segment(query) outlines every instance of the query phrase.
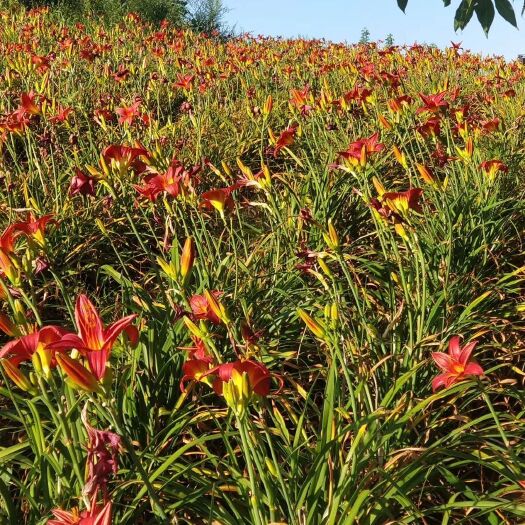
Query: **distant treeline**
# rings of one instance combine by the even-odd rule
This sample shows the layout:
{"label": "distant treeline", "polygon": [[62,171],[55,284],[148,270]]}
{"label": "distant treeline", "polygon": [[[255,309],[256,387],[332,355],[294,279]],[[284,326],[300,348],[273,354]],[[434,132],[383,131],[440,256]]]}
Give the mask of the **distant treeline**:
{"label": "distant treeline", "polygon": [[227,11],[222,0],[11,0],[12,4],[19,3],[29,8],[43,6],[50,6],[58,10],[68,18],[81,19],[89,14],[94,14],[104,17],[109,21],[113,21],[131,12],[137,13],[145,20],[155,23],[167,20],[179,27],[190,27],[198,31],[211,33],[217,31],[224,35],[231,33],[232,29],[227,27],[224,21],[224,16]]}

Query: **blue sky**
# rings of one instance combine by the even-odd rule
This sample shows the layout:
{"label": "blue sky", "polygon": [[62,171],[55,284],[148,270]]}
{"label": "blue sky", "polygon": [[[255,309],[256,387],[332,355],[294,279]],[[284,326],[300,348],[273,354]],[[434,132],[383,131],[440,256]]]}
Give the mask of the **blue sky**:
{"label": "blue sky", "polygon": [[485,54],[503,55],[512,60],[519,53],[525,54],[525,19],[519,16],[523,2],[514,1],[518,19],[519,32],[497,15],[487,40],[475,16],[463,32],[454,33],[453,18],[459,0],[453,0],[450,7],[444,8],[442,0],[409,0],[405,16],[398,8],[395,0],[224,0],[225,5],[230,9],[226,21],[240,30],[258,34],[289,37],[298,36],[324,38],[335,41],[346,41],[352,43],[358,41],[362,28],[367,27],[373,40],[383,39],[391,32],[398,44],[419,42],[434,43],[441,47],[450,45],[450,41],[462,41],[464,48]]}

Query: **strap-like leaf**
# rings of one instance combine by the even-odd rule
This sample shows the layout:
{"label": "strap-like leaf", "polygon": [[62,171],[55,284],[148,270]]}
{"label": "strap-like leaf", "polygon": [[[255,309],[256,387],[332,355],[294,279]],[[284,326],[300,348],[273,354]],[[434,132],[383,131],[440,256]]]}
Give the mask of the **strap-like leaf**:
{"label": "strap-like leaf", "polygon": [[[515,27],[517,27],[517,23],[515,14],[514,9],[511,4],[509,0],[495,0],[496,8],[498,12],[504,19]],[[525,4],[524,7],[525,9]]]}

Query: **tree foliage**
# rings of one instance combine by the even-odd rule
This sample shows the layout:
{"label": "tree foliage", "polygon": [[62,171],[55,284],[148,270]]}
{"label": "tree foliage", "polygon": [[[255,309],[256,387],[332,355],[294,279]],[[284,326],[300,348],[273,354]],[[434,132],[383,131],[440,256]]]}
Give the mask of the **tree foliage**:
{"label": "tree foliage", "polygon": [[[517,28],[517,23],[515,11],[513,5],[510,0],[462,0],[456,10],[454,20],[454,28],[456,32],[459,29],[463,30],[471,20],[474,14],[475,14],[484,31],[487,35],[494,20],[496,12],[505,20],[512,25]],[[408,0],[396,0],[399,7],[404,13],[408,4]],[[447,7],[451,5],[451,0],[443,0],[444,6]],[[525,0],[524,1],[521,14],[525,13]]]}
{"label": "tree foliage", "polygon": [[155,23],[167,20],[179,27],[191,27],[197,31],[208,32],[218,31],[223,34],[230,30],[225,30],[224,17],[227,11],[222,0],[17,0],[26,7],[33,7],[41,5],[47,5],[59,9],[69,18],[82,18],[88,13],[94,13],[102,16],[110,21],[116,20],[127,13],[134,12],[139,14],[144,20]]}

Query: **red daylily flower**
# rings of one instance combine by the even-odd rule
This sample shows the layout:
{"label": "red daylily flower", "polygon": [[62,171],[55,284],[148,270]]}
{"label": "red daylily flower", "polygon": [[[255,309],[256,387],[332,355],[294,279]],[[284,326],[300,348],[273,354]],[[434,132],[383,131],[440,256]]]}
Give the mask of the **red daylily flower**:
{"label": "red daylily flower", "polygon": [[139,108],[141,104],[141,100],[136,100],[131,106],[127,107],[121,107],[116,109],[115,111],[119,118],[118,120],[119,124],[126,124],[130,125],[133,123],[134,119],[140,116]]}
{"label": "red daylily flower", "polygon": [[382,195],[381,200],[384,206],[386,206],[391,212],[396,213],[406,214],[408,210],[412,210],[421,213],[422,209],[419,200],[423,192],[422,188],[413,188],[403,192],[387,192]]}
{"label": "red daylily flower", "polygon": [[57,114],[49,118],[49,121],[53,123],[59,123],[67,121],[69,117],[69,116],[73,111],[73,109],[69,107],[65,108],[59,107],[57,109]]}
{"label": "red daylily flower", "polygon": [[[225,363],[217,366],[208,371],[206,375],[216,376],[213,382],[213,388],[217,394],[222,395],[224,384],[230,382],[236,374],[241,375],[245,373],[247,375],[250,393],[265,397],[269,395],[271,388],[271,380],[273,376],[265,365],[257,361],[251,360],[239,360],[229,363]],[[281,379],[278,380],[282,383]]]}
{"label": "red daylily flower", "polygon": [[509,172],[508,166],[501,161],[496,159],[493,160],[485,161],[480,164],[480,168],[484,171],[491,180],[495,178],[495,177],[498,172],[507,173]]}
{"label": "red daylily flower", "polygon": [[346,151],[339,152],[339,157],[348,160],[353,165],[358,164],[365,165],[367,160],[372,154],[383,151],[385,149],[385,145],[379,142],[379,133],[376,133],[367,138],[358,140],[350,144]]}
{"label": "red daylily flower", "polygon": [[500,125],[500,119],[496,117],[496,118],[482,122],[481,121],[481,126],[485,133],[490,133],[498,130]]}
{"label": "red daylily flower", "polygon": [[182,75],[184,74],[178,74],[177,77],[177,82],[175,83],[175,87],[178,87],[187,91],[190,91],[192,87],[193,79],[194,81],[195,76],[190,74]]}
{"label": "red daylily flower", "polygon": [[448,108],[449,104],[445,100],[446,91],[435,94],[427,95],[419,94],[419,95],[424,104],[423,106],[417,109],[417,113],[427,112],[432,113],[437,113],[443,109]]}
{"label": "red daylily flower", "polygon": [[72,179],[69,188],[69,195],[72,196],[79,194],[84,195],[88,195],[95,196],[95,184],[97,183],[97,179],[95,177],[86,174],[79,169],[75,167],[75,174]]}
{"label": "red daylily flower", "polygon": [[21,103],[17,111],[21,114],[27,114],[32,116],[42,114],[42,109],[41,105],[36,103],[36,94],[32,91],[28,93],[21,93]]}
{"label": "red daylily flower", "polygon": [[18,279],[18,264],[15,255],[15,244],[16,238],[22,233],[16,229],[14,224],[7,227],[6,229],[0,237],[0,276],[5,276],[12,282],[16,282]]}
{"label": "red daylily flower", "polygon": [[97,506],[93,500],[90,511],[86,510],[80,512],[75,508],[71,511],[65,511],[61,509],[54,509],[52,512],[56,519],[48,520],[47,525],[112,525],[112,520],[111,516],[112,508],[112,502],[107,502],[103,507]]}
{"label": "red daylily flower", "polygon": [[436,136],[440,134],[441,128],[441,121],[437,118],[431,118],[421,125],[417,127],[417,131],[425,138],[432,136]]}
{"label": "red daylily flower", "polygon": [[32,333],[9,342],[0,349],[0,359],[4,359],[3,364],[7,374],[15,384],[24,390],[27,390],[30,383],[18,366],[23,362],[33,360],[34,365],[47,375],[51,369],[56,367],[57,363],[55,354],[57,352],[50,346],[58,341],[68,332],[59,326],[46,326]]}
{"label": "red daylily flower", "polygon": [[[207,320],[217,325],[221,323],[219,318],[211,307],[205,295],[194,295],[189,299],[189,303],[194,319],[199,320]],[[212,296],[218,300],[223,294],[223,292],[216,290],[211,291]]]}
{"label": "red daylily flower", "polygon": [[32,237],[38,244],[42,245],[44,242],[45,229],[48,223],[52,223],[56,224],[58,222],[53,218],[54,214],[47,214],[37,219],[31,211],[27,217],[26,221],[16,223],[12,225],[13,229],[24,234],[28,237]]}
{"label": "red daylily flower", "polygon": [[446,388],[471,376],[483,376],[484,372],[481,366],[474,361],[470,361],[470,357],[478,341],[471,342],[460,348],[460,341],[458,336],[455,336],[450,339],[448,354],[441,352],[436,352],[432,353],[432,357],[436,364],[443,372],[434,378],[432,382],[432,389],[435,391],[442,386]]}
{"label": "red daylily flower", "polygon": [[144,148],[140,147],[132,147],[121,145],[111,145],[106,147],[102,153],[102,157],[107,166],[116,165],[120,172],[125,172],[130,168],[134,170],[137,174],[143,173],[146,169],[146,164],[141,160],[141,156],[147,158],[149,155],[148,151]]}
{"label": "red daylily flower", "polygon": [[75,310],[75,319],[79,334],[69,333],[63,336],[61,340],[53,345],[53,349],[68,350],[76,349],[86,358],[92,373],[99,382],[104,378],[107,363],[112,348],[117,338],[136,318],[136,314],[129,315],[110,325],[106,329],[96,309],[86,295],[80,295],[77,300]]}
{"label": "red daylily flower", "polygon": [[293,144],[294,142],[297,131],[297,126],[290,126],[281,133],[279,137],[276,141],[274,149],[274,157],[278,157],[277,156],[280,150]]}
{"label": "red daylily flower", "polygon": [[135,189],[141,194],[150,200],[154,202],[161,193],[165,193],[174,198],[178,197],[180,193],[194,192],[194,185],[198,184],[199,180],[196,176],[200,170],[200,166],[195,166],[188,170],[177,160],[173,160],[167,171],[163,174],[150,174],[145,177],[145,184],[142,186],[134,185]]}
{"label": "red daylily flower", "polygon": [[233,191],[239,188],[240,184],[236,184],[223,188],[215,189],[205,192],[200,197],[201,199],[200,208],[208,210],[216,209],[222,216],[225,211],[230,211],[234,209],[234,201],[232,195]]}

